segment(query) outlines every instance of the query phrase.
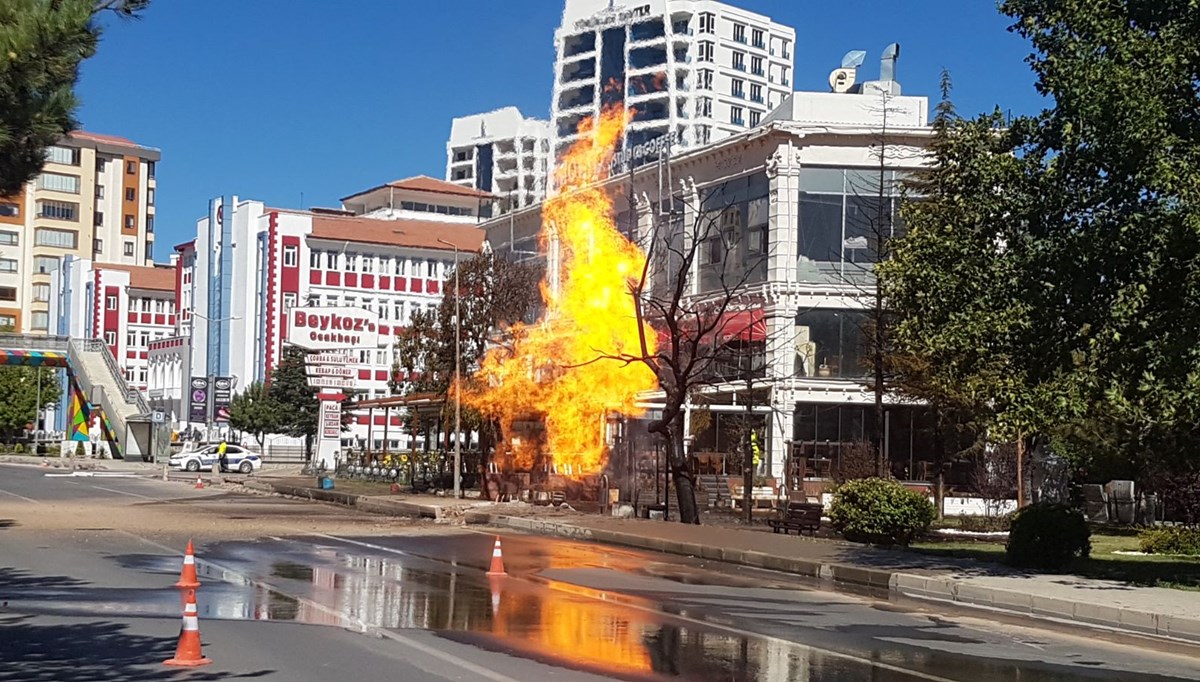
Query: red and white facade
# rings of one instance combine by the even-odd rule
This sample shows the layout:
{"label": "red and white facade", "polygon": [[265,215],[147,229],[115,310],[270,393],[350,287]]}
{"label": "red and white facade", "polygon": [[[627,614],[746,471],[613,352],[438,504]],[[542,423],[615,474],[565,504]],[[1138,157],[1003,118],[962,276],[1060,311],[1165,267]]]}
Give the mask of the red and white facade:
{"label": "red and white facade", "polygon": [[[223,221],[232,221],[232,266],[224,346],[229,376],[236,378],[235,392],[256,381],[266,381],[280,356],[288,333],[289,311],[296,306],[345,306],[372,310],[379,315],[379,341],[377,347],[356,350],[355,389],[367,397],[388,396],[395,334],[419,310],[436,308],[441,298],[443,280],[453,267],[455,245],[465,254],[481,249],[484,234],[477,226],[480,206],[490,204],[491,195],[423,176],[390,183],[344,198],[343,209],[292,210],[268,207],[261,202],[235,199],[225,205]],[[214,254],[206,248],[210,217],[197,222],[197,240],[178,246],[172,293],[179,302],[178,330],[151,345],[149,394],[153,403],[161,402],[180,427],[186,424],[188,378],[206,375],[210,345],[208,305],[215,284],[208,274]],[[357,445],[370,435],[382,446],[384,419],[380,415],[371,430],[364,414],[344,439]],[[397,416],[387,433],[390,447],[406,447]]]}

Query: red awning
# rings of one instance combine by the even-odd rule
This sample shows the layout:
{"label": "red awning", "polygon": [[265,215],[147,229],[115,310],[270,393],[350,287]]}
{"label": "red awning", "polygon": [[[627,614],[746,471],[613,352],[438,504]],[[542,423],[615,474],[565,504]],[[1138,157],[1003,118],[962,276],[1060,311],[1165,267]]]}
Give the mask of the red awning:
{"label": "red awning", "polygon": [[[767,331],[766,324],[761,308],[752,310],[732,311],[724,313],[718,320],[706,319],[697,320],[694,316],[690,316],[680,324],[681,338],[689,341],[694,337],[696,328],[707,328],[700,341],[701,346],[723,345],[736,341],[749,342],[753,341],[760,342],[765,341]],[[658,333],[660,348],[670,345],[670,338],[665,328],[652,322]]]}

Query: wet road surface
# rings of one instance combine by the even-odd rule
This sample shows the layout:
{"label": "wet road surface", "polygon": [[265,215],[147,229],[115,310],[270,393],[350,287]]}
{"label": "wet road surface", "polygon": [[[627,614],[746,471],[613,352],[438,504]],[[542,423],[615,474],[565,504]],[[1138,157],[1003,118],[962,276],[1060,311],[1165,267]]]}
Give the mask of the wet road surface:
{"label": "wet road surface", "polygon": [[[821,680],[910,680],[1031,681],[1200,679],[1197,661],[1179,655],[969,618],[943,616],[883,600],[814,590],[788,576],[663,555],[539,537],[502,535],[508,578],[486,578],[494,536],[465,530],[426,525],[383,535],[287,532],[212,538],[198,543],[200,623],[207,644],[270,651],[273,667],[310,659],[306,672],[328,680],[331,664],[351,656],[362,669],[357,679],[376,679],[371,670],[388,670],[390,679]],[[94,524],[57,536],[20,534],[21,525],[5,529],[0,512],[0,600],[0,648],[23,628],[118,617],[133,631],[149,623],[179,619],[179,596],[170,586],[179,574],[178,541],[147,528],[107,528]],[[0,483],[0,499],[15,494],[35,500],[94,499],[99,504],[139,504],[138,498],[186,500],[194,493],[178,485],[128,479],[93,482],[4,476]],[[254,513],[254,501],[230,499],[220,502],[224,518]],[[397,673],[415,661],[425,661],[407,676]],[[77,679],[160,679],[156,677],[86,677]],[[0,682],[25,678],[7,676],[0,662]],[[240,675],[254,675],[253,665],[241,667]],[[10,624],[4,618],[35,619]]]}

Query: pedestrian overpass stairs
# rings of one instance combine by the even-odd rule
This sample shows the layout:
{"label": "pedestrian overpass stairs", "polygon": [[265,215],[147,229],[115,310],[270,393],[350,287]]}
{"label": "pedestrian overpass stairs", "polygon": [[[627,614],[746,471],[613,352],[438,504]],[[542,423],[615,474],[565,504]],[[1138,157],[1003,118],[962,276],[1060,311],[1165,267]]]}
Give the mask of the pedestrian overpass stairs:
{"label": "pedestrian overpass stairs", "polygon": [[102,341],[93,339],[76,339],[64,336],[0,333],[0,359],[2,364],[57,367],[66,368],[68,377],[67,390],[71,392],[68,415],[68,438],[86,440],[89,429],[97,416],[113,457],[136,458],[152,461],[156,452],[167,453],[170,435],[166,425],[154,423],[148,402],[140,392],[128,385],[112,353]]}

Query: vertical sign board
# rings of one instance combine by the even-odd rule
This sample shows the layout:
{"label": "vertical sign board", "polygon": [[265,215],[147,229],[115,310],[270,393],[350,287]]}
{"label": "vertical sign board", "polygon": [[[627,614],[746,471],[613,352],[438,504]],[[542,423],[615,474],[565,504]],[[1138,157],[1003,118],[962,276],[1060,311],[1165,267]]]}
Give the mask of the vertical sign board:
{"label": "vertical sign board", "polygon": [[204,424],[207,420],[207,412],[209,393],[209,383],[207,377],[192,377],[190,382],[189,393],[189,422]]}
{"label": "vertical sign board", "polygon": [[354,364],[355,358],[350,352],[355,349],[374,349],[379,346],[378,327],[378,314],[371,310],[349,307],[327,307],[306,306],[293,308],[288,312],[287,341],[291,344],[315,352],[307,358],[310,386],[321,388],[318,433],[317,465],[331,471],[336,465],[336,459],[341,443],[341,402],[324,391],[353,387],[353,378],[345,378],[345,372],[322,366],[344,366]]}
{"label": "vertical sign board", "polygon": [[229,377],[215,377],[213,384],[212,391],[214,407],[214,421],[218,423],[228,423],[230,416],[230,409],[233,393],[233,380]]}

